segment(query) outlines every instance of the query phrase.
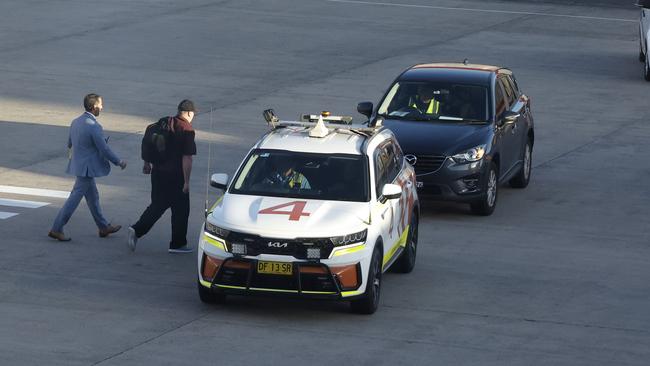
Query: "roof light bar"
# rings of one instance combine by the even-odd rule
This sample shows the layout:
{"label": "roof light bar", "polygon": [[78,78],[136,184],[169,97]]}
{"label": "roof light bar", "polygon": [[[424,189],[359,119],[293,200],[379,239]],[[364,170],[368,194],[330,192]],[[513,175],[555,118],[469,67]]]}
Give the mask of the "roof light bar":
{"label": "roof light bar", "polygon": [[288,127],[297,127],[310,128],[310,137],[324,137],[332,131],[349,131],[362,134],[369,136],[373,135],[381,130],[381,126],[363,127],[359,125],[352,125],[352,116],[333,116],[326,110],[319,115],[305,114],[301,115],[300,121],[290,121],[280,120],[274,113],[273,109],[268,109],[263,111],[264,118],[272,130]]}

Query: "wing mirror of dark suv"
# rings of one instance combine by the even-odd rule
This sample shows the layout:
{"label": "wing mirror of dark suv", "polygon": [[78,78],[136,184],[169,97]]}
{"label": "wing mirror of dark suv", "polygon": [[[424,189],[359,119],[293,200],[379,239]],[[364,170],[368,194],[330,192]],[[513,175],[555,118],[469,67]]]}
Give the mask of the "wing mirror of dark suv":
{"label": "wing mirror of dark suv", "polygon": [[359,102],[357,106],[357,111],[361,114],[366,116],[370,118],[373,108],[373,103],[371,102]]}

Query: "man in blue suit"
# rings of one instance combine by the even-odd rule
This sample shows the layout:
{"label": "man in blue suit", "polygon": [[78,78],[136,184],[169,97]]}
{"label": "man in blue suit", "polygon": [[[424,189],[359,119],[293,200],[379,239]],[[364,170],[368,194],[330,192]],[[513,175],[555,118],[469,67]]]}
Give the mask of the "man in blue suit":
{"label": "man in blue suit", "polygon": [[105,218],[102,213],[99,201],[99,195],[94,178],[105,176],[110,173],[110,162],[124,169],[127,165],[126,161],[122,160],[112,151],[103,135],[103,129],[96,118],[103,109],[103,102],[102,97],[96,94],[87,94],[84,99],[85,113],[73,120],[70,129],[68,144],[71,154],[67,170],[67,174],[76,176],[75,184],[66,202],[59,212],[48,235],[49,237],[62,241],[69,241],[71,237],[66,237],[63,232],[63,227],[69,220],[84,196],[94,220],[99,229],[99,237],[105,237],[120,230],[120,225],[111,225]]}

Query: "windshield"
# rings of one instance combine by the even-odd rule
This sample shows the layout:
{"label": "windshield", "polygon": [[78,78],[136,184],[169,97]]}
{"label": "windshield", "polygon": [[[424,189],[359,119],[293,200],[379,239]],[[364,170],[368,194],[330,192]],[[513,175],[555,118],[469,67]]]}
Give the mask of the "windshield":
{"label": "windshield", "polygon": [[397,82],[392,87],[378,109],[378,114],[386,118],[429,121],[458,122],[484,122],[488,120],[488,92],[487,87],[483,86],[437,82]]}
{"label": "windshield", "polygon": [[229,193],[253,195],[342,201],[369,202],[368,165],[366,157],[361,155],[335,154],[321,154],[305,153],[277,150],[258,149],[251,152],[239,172]]}

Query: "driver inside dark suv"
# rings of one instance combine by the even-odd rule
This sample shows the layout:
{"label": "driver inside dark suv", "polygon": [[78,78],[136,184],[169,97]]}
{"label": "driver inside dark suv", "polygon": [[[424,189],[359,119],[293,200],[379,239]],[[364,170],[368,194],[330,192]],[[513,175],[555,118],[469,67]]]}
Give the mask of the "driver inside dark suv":
{"label": "driver inside dark suv", "polygon": [[411,102],[410,100],[409,106],[416,109],[421,113],[427,115],[435,115],[439,114],[440,110],[440,101],[434,97],[434,90],[430,87],[426,85],[419,85],[417,88],[417,94],[411,97]]}

